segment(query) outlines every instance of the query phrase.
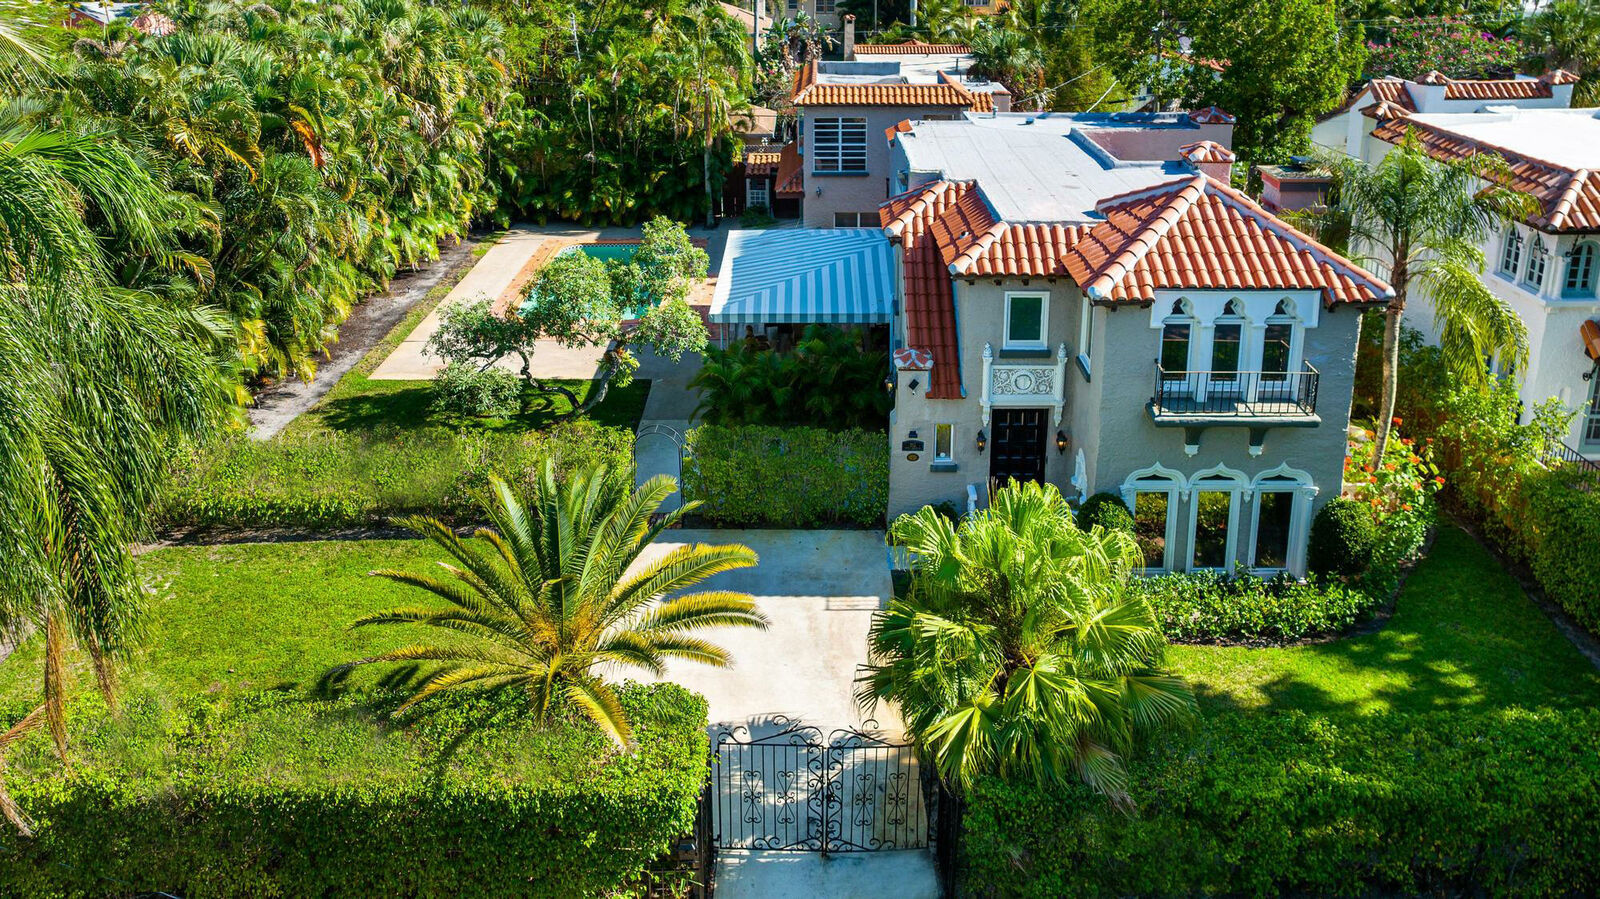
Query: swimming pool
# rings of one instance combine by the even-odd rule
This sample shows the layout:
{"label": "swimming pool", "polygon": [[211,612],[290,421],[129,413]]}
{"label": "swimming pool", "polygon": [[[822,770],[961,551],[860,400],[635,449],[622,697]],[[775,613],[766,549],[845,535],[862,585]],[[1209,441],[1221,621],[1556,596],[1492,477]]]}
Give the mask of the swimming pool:
{"label": "swimming pool", "polygon": [[[554,255],[559,256],[568,256],[580,252],[602,262],[628,262],[639,248],[639,243],[582,243],[565,246]],[[521,311],[525,312],[536,303],[536,299],[532,294],[530,284],[530,293],[521,307]],[[630,317],[642,316],[646,310],[645,306],[628,310],[626,314]]]}

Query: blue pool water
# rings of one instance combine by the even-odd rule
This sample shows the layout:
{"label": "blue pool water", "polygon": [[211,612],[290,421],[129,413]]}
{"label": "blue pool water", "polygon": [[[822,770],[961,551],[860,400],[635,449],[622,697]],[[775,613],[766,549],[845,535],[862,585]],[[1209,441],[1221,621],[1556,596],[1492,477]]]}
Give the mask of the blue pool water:
{"label": "blue pool water", "polygon": [[[591,244],[571,245],[560,250],[556,255],[563,256],[581,252],[603,262],[615,261],[624,262],[630,260],[638,248],[637,244]],[[537,301],[531,294],[521,307],[524,312]],[[633,317],[643,315],[645,308],[632,309],[628,314]]]}

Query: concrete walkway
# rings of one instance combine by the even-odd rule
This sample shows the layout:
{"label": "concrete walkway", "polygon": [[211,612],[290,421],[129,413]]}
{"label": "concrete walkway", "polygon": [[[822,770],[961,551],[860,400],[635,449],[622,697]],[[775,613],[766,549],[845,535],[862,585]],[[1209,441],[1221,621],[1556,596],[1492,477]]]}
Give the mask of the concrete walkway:
{"label": "concrete walkway", "polygon": [[749,850],[718,852],[715,893],[719,899],[905,899],[937,899],[940,895],[938,879],[930,852],[923,850],[889,851],[833,854],[826,858],[815,852],[779,852]]}

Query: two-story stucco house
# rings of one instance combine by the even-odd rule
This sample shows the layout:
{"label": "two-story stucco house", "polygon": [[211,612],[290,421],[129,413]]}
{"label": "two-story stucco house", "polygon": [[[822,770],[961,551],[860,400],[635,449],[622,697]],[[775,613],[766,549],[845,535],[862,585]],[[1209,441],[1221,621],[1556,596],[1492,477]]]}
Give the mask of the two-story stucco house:
{"label": "two-story stucco house", "polygon": [[[1501,229],[1482,245],[1487,265],[1482,282],[1516,311],[1527,327],[1530,351],[1519,394],[1527,407],[1554,396],[1577,415],[1564,442],[1590,459],[1600,459],[1600,248],[1600,109],[1569,109],[1575,76],[1558,70],[1541,77],[1491,81],[1457,81],[1433,74],[1419,81],[1377,79],[1357,94],[1346,108],[1318,123],[1312,137],[1324,146],[1374,165],[1410,134],[1427,153],[1441,160],[1461,160],[1478,153],[1497,153],[1508,162],[1515,187],[1533,195],[1538,209],[1524,221]],[[1420,291],[1407,305],[1406,322],[1430,335],[1437,335],[1433,306]]]}
{"label": "two-story stucco house", "polygon": [[892,196],[889,153],[884,134],[900,122],[957,118],[967,111],[991,112],[1009,110],[1011,97],[1000,84],[968,78],[964,73],[964,55],[948,53],[949,47],[921,44],[901,54],[870,54],[856,60],[811,62],[797,73],[793,103],[799,112],[799,138],[785,149],[776,177],[775,194],[782,199],[800,199],[803,226],[817,228],[876,226],[878,205]]}
{"label": "two-story stucco house", "polygon": [[1281,221],[1227,184],[1232,118],[1214,109],[1193,113],[1094,115],[966,114],[952,121],[926,120],[889,134],[896,195],[879,210],[884,232],[895,246],[899,294],[892,318],[896,403],[889,429],[891,461],[890,517],[930,504],[982,502],[990,480],[1035,479],[1057,484],[1070,499],[1115,491],[1134,509],[1149,571],[1247,568],[1304,574],[1308,527],[1318,507],[1341,491],[1360,312],[1387,302],[1393,292],[1383,281]]}

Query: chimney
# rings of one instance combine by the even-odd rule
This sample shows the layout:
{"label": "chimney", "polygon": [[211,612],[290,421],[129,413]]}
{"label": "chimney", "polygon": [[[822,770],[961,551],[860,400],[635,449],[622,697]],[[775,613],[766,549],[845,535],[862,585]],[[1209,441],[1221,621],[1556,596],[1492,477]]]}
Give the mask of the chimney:
{"label": "chimney", "polygon": [[1180,150],[1181,156],[1194,170],[1226,185],[1231,182],[1231,167],[1236,157],[1232,151],[1218,143],[1208,140],[1201,140],[1183,146]]}
{"label": "chimney", "polygon": [[856,44],[855,33],[855,15],[844,15],[843,20],[843,35],[842,39],[843,59],[851,61],[856,60],[855,48]]}

